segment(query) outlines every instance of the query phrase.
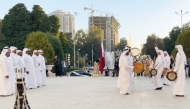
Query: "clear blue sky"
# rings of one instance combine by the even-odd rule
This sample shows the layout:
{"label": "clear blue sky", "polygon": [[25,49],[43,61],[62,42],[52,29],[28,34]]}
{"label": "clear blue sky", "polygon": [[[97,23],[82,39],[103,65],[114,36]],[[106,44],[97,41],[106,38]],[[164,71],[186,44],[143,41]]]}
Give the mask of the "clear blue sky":
{"label": "clear blue sky", "polygon": [[[120,38],[125,37],[129,39],[131,32],[134,46],[140,47],[143,43],[147,42],[146,41],[147,36],[153,33],[154,33],[160,37],[164,38],[162,37],[168,36],[169,33],[174,26],[180,26],[180,16],[176,15],[174,11],[180,12],[180,10],[183,10],[183,12],[189,11],[190,12],[190,0],[0,0],[0,19],[3,19],[5,14],[7,14],[10,8],[12,8],[15,4],[20,3],[24,3],[29,11],[31,11],[34,4],[40,5],[44,10],[47,14],[48,14],[58,9],[62,9],[64,11],[72,13],[76,12],[80,13],[76,18],[76,30],[81,29],[87,30],[88,28],[88,21],[89,11],[84,11],[84,7],[91,7],[92,3],[93,5],[93,9],[116,14],[120,16],[115,16],[121,24],[121,28],[119,30],[119,34]],[[183,23],[190,21],[190,13],[189,13],[183,17]],[[100,13],[95,11],[94,15],[100,15]],[[103,12],[101,15],[105,15]]]}

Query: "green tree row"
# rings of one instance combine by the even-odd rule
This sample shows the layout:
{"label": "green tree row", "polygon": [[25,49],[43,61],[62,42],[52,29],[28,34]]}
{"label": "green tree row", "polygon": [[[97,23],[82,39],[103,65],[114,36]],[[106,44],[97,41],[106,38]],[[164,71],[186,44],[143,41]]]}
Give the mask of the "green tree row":
{"label": "green tree row", "polygon": [[143,45],[142,54],[149,55],[153,58],[153,57],[157,56],[157,55],[154,49],[154,44],[157,43],[159,48],[166,51],[171,55],[175,55],[176,53],[175,49],[175,45],[180,44],[182,45],[187,56],[189,56],[190,54],[190,46],[189,41],[190,43],[190,37],[189,39],[190,35],[190,22],[185,24],[184,24],[182,29],[176,26],[177,27],[173,27],[173,29],[169,32],[169,36],[167,36],[164,38],[160,38],[157,36],[153,34],[153,35],[148,36],[146,43]]}
{"label": "green tree row", "polygon": [[59,34],[59,30],[58,32],[60,26],[59,23],[59,18],[55,16],[47,16],[47,15],[39,5],[34,5],[32,11],[28,11],[25,5],[21,3],[14,5],[9,11],[8,14],[7,13],[2,21],[2,33],[4,36],[3,40],[1,37],[1,43],[4,43],[1,45],[15,46],[20,49],[23,49],[26,38],[29,33],[38,31],[45,32],[49,32],[54,35],[56,36]]}

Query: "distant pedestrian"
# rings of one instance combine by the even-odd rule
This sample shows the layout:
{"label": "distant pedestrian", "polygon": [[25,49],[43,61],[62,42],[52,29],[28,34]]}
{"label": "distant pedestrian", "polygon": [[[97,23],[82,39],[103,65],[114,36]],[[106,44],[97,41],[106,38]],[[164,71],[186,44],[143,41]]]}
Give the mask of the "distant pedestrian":
{"label": "distant pedestrian", "polygon": [[54,58],[54,64],[56,76],[60,76],[60,72],[61,74],[60,69],[60,64],[59,66],[60,61],[57,57],[57,54]]}
{"label": "distant pedestrian", "polygon": [[61,62],[62,66],[62,74],[60,75],[65,76],[66,74],[66,64],[64,58]]}

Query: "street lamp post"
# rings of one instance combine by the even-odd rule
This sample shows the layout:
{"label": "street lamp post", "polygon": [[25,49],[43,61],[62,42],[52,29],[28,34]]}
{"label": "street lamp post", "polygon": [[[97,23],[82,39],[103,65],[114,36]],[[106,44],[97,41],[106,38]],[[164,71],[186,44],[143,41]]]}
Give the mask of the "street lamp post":
{"label": "street lamp post", "polygon": [[189,12],[182,13],[182,9],[180,14],[176,12],[175,13],[180,16],[181,16],[181,33],[182,31],[182,26],[183,28],[182,23],[182,18],[184,15],[188,13]]}
{"label": "street lamp post", "polygon": [[93,43],[92,45],[92,66],[93,64]]}
{"label": "street lamp post", "polygon": [[79,56],[80,54],[79,53],[80,49],[78,49],[78,69],[79,67]]}
{"label": "street lamp post", "polygon": [[[73,66],[75,69],[75,43],[76,45],[75,38],[74,39],[75,35],[75,32],[74,30],[72,34],[74,34],[73,36],[74,36],[73,38],[72,36],[74,48],[74,62]],[[73,15],[73,16],[76,16],[80,14],[80,13],[75,12]],[[72,14],[69,13],[71,12],[68,12],[71,16]]]}

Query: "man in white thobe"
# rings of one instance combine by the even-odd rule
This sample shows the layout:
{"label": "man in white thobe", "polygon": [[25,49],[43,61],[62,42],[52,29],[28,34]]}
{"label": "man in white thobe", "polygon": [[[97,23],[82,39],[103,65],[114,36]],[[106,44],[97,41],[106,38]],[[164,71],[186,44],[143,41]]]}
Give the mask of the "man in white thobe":
{"label": "man in white thobe", "polygon": [[156,75],[152,77],[153,83],[155,85],[156,89],[154,90],[162,90],[162,86],[161,77],[164,65],[163,58],[165,56],[161,56],[163,55],[163,51],[158,49],[156,46],[155,49],[157,53],[158,56],[157,56],[154,67],[157,71],[157,74]]}
{"label": "man in white thobe", "polygon": [[26,73],[25,78],[26,78],[25,83],[26,81],[26,88],[33,89],[37,88],[36,76],[34,64],[33,59],[29,54],[30,54],[30,52],[28,48],[24,48],[23,51],[23,57],[22,55],[25,65],[26,69]]}
{"label": "man in white thobe", "polygon": [[33,59],[35,69],[37,82],[37,87],[39,87],[37,88],[42,87],[42,74],[41,63],[41,59],[40,59],[38,50],[34,50],[33,53],[32,57]]}
{"label": "man in white thobe", "polygon": [[13,84],[12,80],[13,81],[10,77],[10,76],[12,73],[10,69],[12,68],[10,67],[13,67],[8,58],[9,56],[10,58],[10,51],[8,47],[4,47],[1,53],[0,58],[0,96],[4,96],[3,97],[12,95],[14,93],[12,89],[12,85],[13,87],[12,82]]}
{"label": "man in white thobe", "polygon": [[177,96],[178,97],[184,97],[184,96],[186,92],[186,83],[185,72],[186,56],[183,50],[183,49],[182,45],[176,45],[175,47],[177,52],[175,64],[174,70],[173,71],[177,73],[177,78],[175,82],[173,90],[173,94]]}
{"label": "man in white thobe", "polygon": [[[131,66],[133,66],[134,60],[134,56],[133,58],[132,53],[131,51],[129,56],[128,56],[130,63]],[[133,69],[131,69],[131,74],[130,72],[131,75],[131,79],[133,83],[134,81],[134,74]],[[132,84],[132,83],[131,82],[131,84]]]}
{"label": "man in white thobe", "polygon": [[[24,59],[22,57],[22,51],[20,50],[15,51],[17,52],[18,61],[17,66],[17,67],[20,71],[20,72],[17,72],[17,76],[15,77],[20,78],[21,74],[21,71],[22,69],[22,73],[26,73],[24,72],[25,66]],[[25,80],[26,82],[26,77]]]}
{"label": "man in white thobe", "polygon": [[42,73],[41,71],[42,75],[41,74],[42,77],[42,85],[45,86],[46,86],[46,68],[45,59],[43,55],[43,51],[41,50],[39,50],[39,56],[41,60],[41,67]]}
{"label": "man in white thobe", "polygon": [[[167,70],[170,69],[170,65],[171,61],[170,63],[170,57],[167,52],[168,51],[164,51],[164,54],[165,64],[164,68]],[[167,78],[165,74],[164,77],[164,84],[162,85],[171,85],[171,83]]]}
{"label": "man in white thobe", "polygon": [[131,66],[127,56],[128,56],[130,52],[130,49],[127,45],[124,49],[124,50],[120,57],[119,62],[119,68],[120,68],[119,72],[118,83],[117,87],[120,88],[120,94],[126,95],[130,93],[131,93],[132,89],[131,91],[131,86],[132,84],[131,83],[132,79],[131,81],[132,76],[130,75],[131,71],[133,68],[133,66]]}
{"label": "man in white thobe", "polygon": [[17,63],[18,59],[16,52],[17,48],[13,46],[10,47],[11,52],[11,56],[13,64],[13,67],[16,68],[17,68],[17,65],[18,61]]}

